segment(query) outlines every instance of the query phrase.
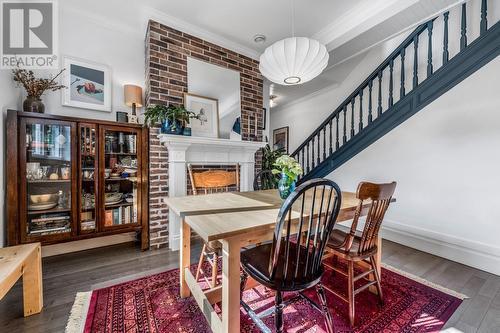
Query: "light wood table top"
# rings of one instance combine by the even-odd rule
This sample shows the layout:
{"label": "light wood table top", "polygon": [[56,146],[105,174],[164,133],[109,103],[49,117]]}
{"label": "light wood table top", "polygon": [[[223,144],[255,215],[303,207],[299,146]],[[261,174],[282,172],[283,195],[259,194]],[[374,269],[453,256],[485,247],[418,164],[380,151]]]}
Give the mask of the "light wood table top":
{"label": "light wood table top", "polygon": [[[270,228],[274,228],[278,214],[279,208],[244,210],[238,209],[232,212],[213,212],[200,215],[193,215],[186,211],[185,220],[190,227],[203,239],[207,242],[239,235],[251,232],[257,232],[261,230],[266,230]],[[354,193],[348,192],[342,192],[342,204],[337,221],[341,222],[351,219],[359,202]],[[276,207],[276,196],[279,200],[278,208],[282,202],[278,195],[276,190],[266,191],[245,192],[249,194],[247,199],[260,201]],[[292,219],[300,217],[299,212],[292,212]],[[209,199],[209,202],[217,197],[215,196]],[[370,203],[365,203],[366,209]]]}
{"label": "light wood table top", "polygon": [[[228,192],[203,195],[176,197],[167,197],[165,201],[169,208],[182,218],[191,215],[196,215],[220,213],[248,210],[270,209],[279,207],[281,203],[277,190],[266,190],[268,191],[244,192]],[[273,196],[271,192],[276,192]]]}

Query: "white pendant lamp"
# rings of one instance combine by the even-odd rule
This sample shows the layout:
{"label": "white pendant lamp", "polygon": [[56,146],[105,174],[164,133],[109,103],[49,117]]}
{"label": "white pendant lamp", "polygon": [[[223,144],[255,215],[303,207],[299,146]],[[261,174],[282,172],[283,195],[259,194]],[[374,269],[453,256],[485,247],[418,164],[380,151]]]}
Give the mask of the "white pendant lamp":
{"label": "white pendant lamp", "polygon": [[292,1],[292,37],[281,40],[268,47],[260,57],[259,69],[263,76],[276,84],[285,85],[295,85],[307,82],[318,76],[326,67],[328,63],[329,55],[326,47],[316,40],[304,37],[294,37],[294,26],[293,22],[294,10]]}

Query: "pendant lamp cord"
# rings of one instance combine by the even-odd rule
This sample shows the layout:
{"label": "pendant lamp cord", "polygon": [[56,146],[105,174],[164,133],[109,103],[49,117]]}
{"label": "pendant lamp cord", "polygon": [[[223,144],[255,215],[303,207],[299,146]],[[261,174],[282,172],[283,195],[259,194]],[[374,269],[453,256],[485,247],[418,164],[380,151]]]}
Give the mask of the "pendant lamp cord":
{"label": "pendant lamp cord", "polygon": [[291,0],[291,21],[292,33],[292,37],[295,37],[295,23],[294,25],[295,13],[294,0]]}

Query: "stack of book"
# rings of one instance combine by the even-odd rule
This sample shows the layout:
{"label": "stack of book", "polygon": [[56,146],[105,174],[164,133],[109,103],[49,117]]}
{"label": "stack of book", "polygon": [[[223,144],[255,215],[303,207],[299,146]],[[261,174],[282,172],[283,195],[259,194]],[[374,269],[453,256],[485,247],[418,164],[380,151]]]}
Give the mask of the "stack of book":
{"label": "stack of book", "polygon": [[105,221],[104,226],[114,226],[118,225],[136,223],[137,221],[137,210],[131,205],[129,206],[124,206],[112,209],[106,210],[105,215]]}
{"label": "stack of book", "polygon": [[32,219],[29,228],[29,234],[44,235],[62,233],[71,231],[70,220],[70,216],[66,215],[47,215],[45,214],[35,219]]}

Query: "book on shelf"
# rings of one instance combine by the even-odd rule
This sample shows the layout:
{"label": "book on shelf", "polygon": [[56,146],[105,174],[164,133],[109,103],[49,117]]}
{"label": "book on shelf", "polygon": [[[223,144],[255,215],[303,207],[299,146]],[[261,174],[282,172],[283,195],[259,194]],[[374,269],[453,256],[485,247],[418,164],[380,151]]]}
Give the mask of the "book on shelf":
{"label": "book on shelf", "polygon": [[113,224],[113,211],[111,210],[106,210],[105,213],[105,218],[104,225],[107,226],[112,226]]}

